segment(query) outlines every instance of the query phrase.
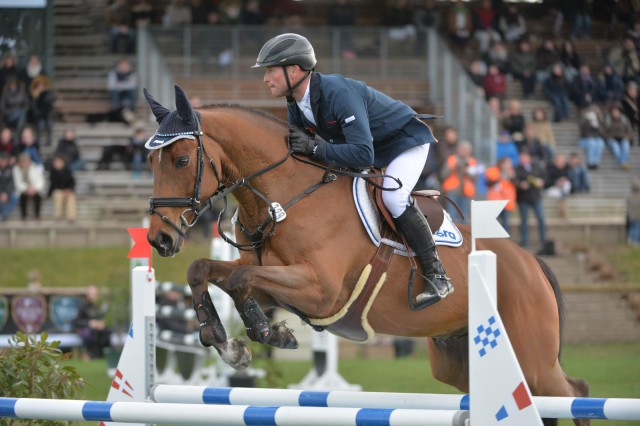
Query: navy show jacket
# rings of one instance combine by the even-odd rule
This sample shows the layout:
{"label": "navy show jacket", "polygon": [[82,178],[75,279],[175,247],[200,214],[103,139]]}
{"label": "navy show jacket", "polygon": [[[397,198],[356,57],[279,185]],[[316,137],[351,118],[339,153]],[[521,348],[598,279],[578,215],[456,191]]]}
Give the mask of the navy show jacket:
{"label": "navy show jacket", "polygon": [[364,82],[351,79],[336,74],[328,75],[312,72],[310,84],[310,102],[316,125],[308,121],[295,102],[288,103],[288,119],[290,124],[318,135],[329,143],[320,145],[313,158],[324,163],[357,168],[374,166],[385,167],[402,152],[419,145],[437,142],[429,127],[417,118],[414,110],[400,101],[395,100],[387,95],[368,86]]}

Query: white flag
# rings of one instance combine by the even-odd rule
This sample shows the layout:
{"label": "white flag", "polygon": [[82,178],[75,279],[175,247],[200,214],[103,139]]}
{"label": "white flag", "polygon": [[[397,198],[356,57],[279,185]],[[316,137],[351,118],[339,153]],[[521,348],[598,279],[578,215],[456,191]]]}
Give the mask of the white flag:
{"label": "white flag", "polygon": [[497,218],[508,202],[507,200],[483,201],[477,201],[471,200],[471,218],[472,238],[507,238],[510,236],[497,220]]}

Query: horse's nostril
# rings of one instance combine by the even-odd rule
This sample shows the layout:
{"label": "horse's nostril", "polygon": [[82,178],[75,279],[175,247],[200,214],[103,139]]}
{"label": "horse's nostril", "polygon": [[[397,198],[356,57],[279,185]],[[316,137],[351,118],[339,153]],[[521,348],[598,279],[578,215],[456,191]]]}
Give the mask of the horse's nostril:
{"label": "horse's nostril", "polygon": [[172,247],[173,243],[173,240],[171,236],[163,232],[160,232],[157,237],[156,239],[158,246],[163,248],[163,249],[167,250]]}

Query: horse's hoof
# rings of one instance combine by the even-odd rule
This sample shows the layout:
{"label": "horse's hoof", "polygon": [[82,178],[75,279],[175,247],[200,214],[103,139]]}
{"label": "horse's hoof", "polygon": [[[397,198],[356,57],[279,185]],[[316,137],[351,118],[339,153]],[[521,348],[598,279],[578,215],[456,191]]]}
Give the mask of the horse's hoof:
{"label": "horse's hoof", "polygon": [[284,321],[273,324],[271,327],[272,332],[271,337],[268,343],[273,346],[278,348],[285,349],[298,349],[298,342],[296,338],[293,333],[293,330],[287,327],[285,321]]}
{"label": "horse's hoof", "polygon": [[242,341],[232,336],[223,346],[225,347],[216,348],[224,362],[236,370],[242,370],[248,368],[252,362],[252,353],[246,344]]}

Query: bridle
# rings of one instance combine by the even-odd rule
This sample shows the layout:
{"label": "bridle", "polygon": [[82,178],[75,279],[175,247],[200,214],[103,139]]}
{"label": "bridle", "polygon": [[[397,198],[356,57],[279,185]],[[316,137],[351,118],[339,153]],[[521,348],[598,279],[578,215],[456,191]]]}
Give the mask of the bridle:
{"label": "bridle", "polygon": [[[150,197],[150,214],[155,214],[159,216],[162,221],[170,225],[177,233],[185,239],[186,233],[182,228],[184,227],[188,229],[194,226],[199,218],[211,207],[211,203],[207,202],[203,207],[200,200],[205,156],[212,168],[214,174],[218,182],[218,189],[216,193],[220,190],[221,186],[220,181],[220,175],[214,162],[206,150],[202,142],[202,133],[199,122],[196,117],[196,122],[198,126],[197,130],[183,133],[185,135],[190,135],[194,136],[197,142],[197,164],[196,177],[193,192],[191,197]],[[180,224],[177,224],[156,209],[160,207],[186,207],[180,215]],[[194,213],[190,221],[185,215],[189,212]]]}

